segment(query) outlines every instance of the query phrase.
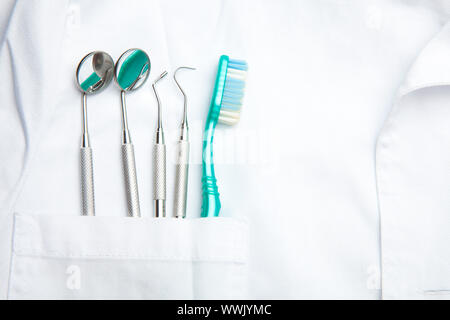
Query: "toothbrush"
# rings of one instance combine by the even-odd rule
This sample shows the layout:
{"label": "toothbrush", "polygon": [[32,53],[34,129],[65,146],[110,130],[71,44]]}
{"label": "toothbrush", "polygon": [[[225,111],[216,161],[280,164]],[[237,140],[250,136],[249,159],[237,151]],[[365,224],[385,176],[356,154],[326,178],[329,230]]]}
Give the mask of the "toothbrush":
{"label": "toothbrush", "polygon": [[180,129],[176,167],[175,191],[174,198],[174,217],[179,218],[186,218],[187,195],[189,166],[189,153],[190,149],[189,138],[189,132],[187,112],[187,96],[182,88],[176,78],[176,73],[181,69],[195,70],[195,68],[189,67],[180,67],[175,70],[173,78],[184,97],[184,106],[183,117]]}
{"label": "toothbrush", "polygon": [[158,94],[156,90],[156,83],[166,76],[168,74],[165,70],[155,81],[152,85],[153,90],[157,101],[158,107],[158,115],[156,136],[153,153],[154,155],[153,174],[154,184],[154,207],[155,217],[165,217],[166,191],[166,147],[165,143],[162,123],[161,104]]}
{"label": "toothbrush", "polygon": [[218,217],[221,207],[214,169],[213,156],[213,141],[214,133],[217,122],[229,125],[234,125],[239,121],[242,104],[242,100],[244,93],[245,82],[248,66],[245,61],[228,59],[230,58],[224,54],[220,58],[215,84],[205,128],[203,140],[203,148],[202,163],[203,167],[202,186],[202,193],[203,197],[201,217]]}

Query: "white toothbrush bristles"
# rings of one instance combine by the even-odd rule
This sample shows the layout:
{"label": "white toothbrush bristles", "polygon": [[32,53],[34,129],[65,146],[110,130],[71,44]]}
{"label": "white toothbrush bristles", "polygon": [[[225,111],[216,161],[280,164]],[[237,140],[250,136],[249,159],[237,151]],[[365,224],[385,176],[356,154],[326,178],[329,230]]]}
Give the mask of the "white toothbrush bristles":
{"label": "white toothbrush bristles", "polygon": [[244,93],[247,71],[248,67],[246,61],[232,60],[230,59],[228,63],[227,72],[219,117],[218,122],[228,125],[233,125],[239,122]]}

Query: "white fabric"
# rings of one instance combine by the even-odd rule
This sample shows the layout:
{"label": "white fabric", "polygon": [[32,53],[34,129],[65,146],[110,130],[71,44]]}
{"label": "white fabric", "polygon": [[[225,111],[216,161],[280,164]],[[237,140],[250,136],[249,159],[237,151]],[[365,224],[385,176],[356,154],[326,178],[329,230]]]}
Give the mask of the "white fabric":
{"label": "white fabric", "polygon": [[[449,49],[448,2],[386,0],[222,1],[18,0],[8,18],[0,52],[1,103],[0,152],[0,297],[5,298],[138,298],[208,298],[228,296],[238,298],[342,298],[450,298],[449,213],[449,139],[447,103],[450,74]],[[130,130],[135,147],[142,215],[146,218],[139,222],[125,222],[126,204],[120,157],[120,92],[114,84],[97,96],[88,97],[89,128],[94,155],[96,209],[98,217],[83,220],[80,216],[79,153],[81,122],[81,96],[74,83],[74,71],[80,59],[91,50],[105,50],[116,60],[123,51],[136,46],[145,50],[152,59],[151,81],[165,69],[171,73],[181,64],[198,68],[179,75],[189,99],[191,155],[187,222],[152,222],[151,150],[156,122],[156,104],[149,85],[127,96]],[[241,122],[233,127],[217,127],[214,144],[216,171],[221,196],[223,217],[248,221],[248,227],[236,228],[243,238],[249,236],[248,251],[244,240],[235,247],[244,273],[238,289],[213,289],[213,283],[234,276],[223,270],[224,279],[209,264],[201,270],[210,281],[198,284],[202,294],[192,294],[192,283],[175,288],[173,274],[183,276],[176,261],[169,261],[166,269],[149,260],[106,261],[104,267],[112,270],[110,277],[120,275],[114,291],[106,291],[108,279],[103,279],[104,289],[69,292],[63,288],[76,268],[66,274],[68,266],[80,266],[82,288],[93,288],[94,277],[83,277],[104,261],[38,258],[56,246],[65,244],[64,257],[70,256],[71,249],[100,254],[106,250],[127,250],[134,245],[125,235],[139,227],[136,239],[151,239],[156,242],[145,249],[150,256],[156,248],[186,249],[176,234],[172,243],[144,233],[142,229],[190,235],[187,243],[198,243],[194,228],[218,227],[217,237],[210,236],[213,247],[224,245],[220,223],[198,222],[201,204],[201,150],[202,132],[220,54],[247,60],[250,67]],[[168,214],[172,209],[175,149],[183,102],[181,94],[170,77],[159,83],[168,153]],[[124,247],[115,248],[116,240],[100,242],[96,235],[117,231]],[[37,257],[21,255],[21,244],[28,242],[30,252],[42,248]],[[155,292],[145,290],[157,277],[163,279]],[[29,295],[20,291],[21,279],[30,286]],[[26,225],[31,233],[16,231]],[[83,247],[76,244],[77,229]],[[84,238],[95,241],[90,247]]]}
{"label": "white fabric", "polygon": [[447,198],[450,187],[449,171],[450,153],[445,150],[450,140],[450,133],[448,126],[450,119],[449,101],[450,97],[450,65],[447,58],[450,53],[450,22],[425,48],[409,73],[404,85],[401,89],[398,100],[378,140],[377,157],[377,173],[381,214],[382,266],[383,297],[388,299],[399,297],[413,299],[436,298],[450,298],[450,249],[450,203]]}
{"label": "white fabric", "polygon": [[247,238],[246,223],[229,218],[175,220],[177,219],[132,219],[124,217],[92,217],[47,215],[17,215],[15,221],[14,251],[10,279],[9,298],[17,299],[112,299],[125,297],[131,299],[234,299],[246,297],[247,280]]}

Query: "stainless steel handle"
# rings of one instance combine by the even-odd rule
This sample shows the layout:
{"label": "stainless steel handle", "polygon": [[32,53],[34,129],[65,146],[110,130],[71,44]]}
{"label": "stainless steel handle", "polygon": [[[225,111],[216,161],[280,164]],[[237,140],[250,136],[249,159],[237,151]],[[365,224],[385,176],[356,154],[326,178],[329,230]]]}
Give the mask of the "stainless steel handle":
{"label": "stainless steel handle", "polygon": [[166,186],[166,146],[163,144],[154,144],[154,164],[153,169],[154,187],[154,191],[153,198],[155,202],[155,217],[165,217]]}
{"label": "stainless steel handle", "polygon": [[93,172],[92,149],[89,147],[83,147],[80,149],[81,171],[81,180],[82,202],[82,210],[83,215],[88,216],[94,216],[95,214],[94,184],[93,179]]}
{"label": "stainless steel handle", "polygon": [[187,193],[188,187],[189,156],[189,148],[190,150],[189,142],[185,141],[179,141],[178,146],[178,152],[176,166],[175,188],[174,199],[174,217],[179,218],[185,218],[186,216]]}
{"label": "stainless steel handle", "polygon": [[127,200],[128,212],[128,216],[133,217],[140,217],[140,209],[138,188],[137,179],[135,160],[134,149],[133,144],[129,143],[124,143],[126,144],[122,144],[122,152],[123,168]]}

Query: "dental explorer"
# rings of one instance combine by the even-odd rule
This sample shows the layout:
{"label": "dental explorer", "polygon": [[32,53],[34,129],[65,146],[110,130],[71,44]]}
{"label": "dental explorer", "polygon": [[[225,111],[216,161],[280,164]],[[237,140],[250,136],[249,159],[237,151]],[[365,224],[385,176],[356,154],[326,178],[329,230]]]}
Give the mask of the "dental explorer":
{"label": "dental explorer", "polygon": [[87,96],[101,91],[108,86],[111,81],[113,75],[114,63],[110,55],[101,51],[96,51],[90,53],[83,58],[77,67],[76,78],[78,87],[82,93],[82,137],[80,153],[81,181],[82,207],[82,214],[86,216],[95,216],[95,203],[94,188],[93,169],[92,150],[89,137],[88,130],[87,101]]}
{"label": "dental explorer", "polygon": [[128,212],[128,216],[133,217],[140,217],[140,211],[139,196],[137,178],[134,148],[128,127],[126,103],[125,96],[126,92],[133,91],[141,87],[146,81],[149,75],[151,67],[150,60],[147,54],[143,51],[139,49],[129,49],[118,60],[115,67],[115,79],[121,90],[122,129],[122,152],[123,170],[126,192]]}
{"label": "dental explorer", "polygon": [[189,163],[189,154],[190,150],[188,121],[187,114],[187,96],[186,94],[177,80],[176,75],[180,69],[184,69],[195,70],[195,68],[182,66],[176,69],[173,77],[184,98],[183,119],[180,128],[180,133],[178,145],[178,151],[177,155],[175,184],[174,203],[174,210],[173,215],[177,218],[185,218],[186,216],[188,183]]}
{"label": "dental explorer", "polygon": [[158,111],[156,135],[153,153],[154,156],[153,161],[153,172],[154,188],[153,192],[155,217],[165,217],[166,191],[166,150],[162,122],[162,116],[161,103],[156,88],[157,81],[158,82],[168,74],[165,70],[155,81],[152,86],[158,105]]}

